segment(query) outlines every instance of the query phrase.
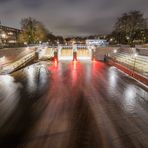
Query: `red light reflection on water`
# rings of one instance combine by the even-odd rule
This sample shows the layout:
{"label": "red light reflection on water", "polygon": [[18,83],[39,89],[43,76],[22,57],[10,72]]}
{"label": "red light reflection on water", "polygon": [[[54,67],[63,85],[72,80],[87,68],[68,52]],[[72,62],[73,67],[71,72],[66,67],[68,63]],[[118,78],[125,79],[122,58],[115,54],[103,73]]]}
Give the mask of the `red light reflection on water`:
{"label": "red light reflection on water", "polygon": [[94,63],[97,61],[94,59],[91,61]]}
{"label": "red light reflection on water", "polygon": [[74,87],[78,79],[78,75],[80,71],[80,63],[78,61],[74,60],[73,62],[72,60],[71,68],[72,80],[72,84]]}
{"label": "red light reflection on water", "polygon": [[75,59],[73,62],[73,70],[76,70],[77,66],[77,61]]}
{"label": "red light reflection on water", "polygon": [[92,74],[95,75],[96,75],[98,71],[102,71],[105,65],[103,64],[105,63],[100,62],[95,60],[94,62],[93,60],[92,67]]}
{"label": "red light reflection on water", "polygon": [[56,58],[54,61],[54,67],[57,68],[58,66],[58,62]]}

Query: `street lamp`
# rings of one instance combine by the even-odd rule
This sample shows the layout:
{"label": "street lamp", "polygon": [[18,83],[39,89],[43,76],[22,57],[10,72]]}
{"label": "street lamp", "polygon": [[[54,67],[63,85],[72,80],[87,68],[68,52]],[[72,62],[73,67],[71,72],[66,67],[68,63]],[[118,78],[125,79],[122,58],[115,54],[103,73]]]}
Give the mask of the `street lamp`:
{"label": "street lamp", "polygon": [[1,35],[4,40],[6,38],[6,34],[4,33],[1,34]]}
{"label": "street lamp", "polygon": [[59,40],[57,38],[57,44],[59,44]]}
{"label": "street lamp", "polygon": [[128,36],[126,36],[126,38],[128,42],[129,45],[130,42],[130,37]]}
{"label": "street lamp", "polygon": [[136,63],[136,58],[138,55],[136,52],[133,56],[134,57],[134,61],[133,72],[133,76],[134,74]]}
{"label": "street lamp", "polygon": [[27,42],[23,42],[25,43],[23,44],[27,46]]}
{"label": "street lamp", "polygon": [[129,40],[131,38],[128,36],[126,36],[126,39]]}
{"label": "street lamp", "polygon": [[117,51],[118,50],[114,49],[113,53],[117,53]]}
{"label": "street lamp", "polygon": [[113,38],[110,38],[110,42],[114,41],[113,40]]}
{"label": "street lamp", "polygon": [[112,57],[113,61],[116,61],[116,56],[115,56],[118,51],[116,50],[118,49],[114,49],[113,52]]}

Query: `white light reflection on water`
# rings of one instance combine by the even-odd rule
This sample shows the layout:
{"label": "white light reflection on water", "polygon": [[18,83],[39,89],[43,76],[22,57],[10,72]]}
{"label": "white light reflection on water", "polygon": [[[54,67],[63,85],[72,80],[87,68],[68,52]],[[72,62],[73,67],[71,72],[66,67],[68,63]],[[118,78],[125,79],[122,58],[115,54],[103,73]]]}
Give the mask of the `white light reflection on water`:
{"label": "white light reflection on water", "polygon": [[48,74],[45,66],[43,64],[39,69],[39,73],[38,76],[39,74],[38,78],[40,89],[45,87],[48,81]]}
{"label": "white light reflection on water", "polygon": [[0,126],[2,126],[8,118],[15,108],[17,106],[20,96],[19,87],[20,89],[21,85],[20,83],[15,83],[15,81],[13,77],[8,75],[1,75],[0,78]]}
{"label": "white light reflection on water", "polygon": [[117,84],[118,78],[118,74],[115,68],[114,67],[110,67],[109,69],[108,76],[108,85],[107,83],[108,87],[108,91],[111,97],[112,96],[117,95],[117,93],[113,93],[117,91]]}
{"label": "white light reflection on water", "polygon": [[123,102],[124,108],[127,112],[134,113],[135,112],[136,98],[136,91],[137,91],[135,86],[133,85],[129,85],[125,90],[123,96],[124,94],[124,98]]}
{"label": "white light reflection on water", "polygon": [[33,66],[26,67],[24,70],[27,81],[27,89],[30,93],[31,92],[35,91],[37,86],[35,85],[37,85],[36,82],[36,70],[35,65],[31,65]]}

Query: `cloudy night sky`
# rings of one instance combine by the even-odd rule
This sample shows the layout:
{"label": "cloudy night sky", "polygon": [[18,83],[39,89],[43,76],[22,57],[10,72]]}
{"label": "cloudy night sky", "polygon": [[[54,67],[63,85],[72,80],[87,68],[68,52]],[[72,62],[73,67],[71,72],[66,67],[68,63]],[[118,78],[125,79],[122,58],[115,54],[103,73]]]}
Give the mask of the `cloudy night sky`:
{"label": "cloudy night sky", "polygon": [[127,12],[131,10],[139,10],[143,13],[145,18],[148,18],[148,0],[0,0],[0,19],[3,25],[6,25],[12,27],[20,28],[20,22],[21,18],[29,17],[30,16],[35,18],[38,20],[43,22],[46,27],[54,34],[59,35],[69,36],[73,35],[77,36],[80,35],[82,36],[94,34],[105,34],[111,31],[115,21],[117,17],[121,15],[123,12]]}

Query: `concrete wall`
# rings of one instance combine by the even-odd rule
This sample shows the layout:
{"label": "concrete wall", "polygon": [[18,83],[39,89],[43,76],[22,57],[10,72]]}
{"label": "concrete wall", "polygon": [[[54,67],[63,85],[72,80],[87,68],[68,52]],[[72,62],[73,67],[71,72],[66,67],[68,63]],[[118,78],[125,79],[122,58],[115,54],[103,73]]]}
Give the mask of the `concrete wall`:
{"label": "concrete wall", "polygon": [[95,52],[96,56],[96,59],[99,60],[103,60],[104,58],[104,56],[105,54],[110,55],[114,55],[114,50],[118,50],[117,51],[116,55],[118,53],[124,53],[122,52],[126,53],[131,54],[135,51],[131,48],[126,47],[128,48],[126,48],[114,47],[100,47],[96,49],[96,54]]}
{"label": "concrete wall", "polygon": [[148,56],[148,48],[138,48],[136,49],[139,55]]}
{"label": "concrete wall", "polygon": [[103,60],[105,54],[112,55],[114,55],[114,50],[117,50],[117,53],[115,54],[121,53],[134,54],[132,53],[138,52],[139,55],[148,56],[148,48],[137,48],[123,47],[100,47],[96,49],[96,59],[99,60]]}
{"label": "concrete wall", "polygon": [[30,48],[9,48],[5,49],[0,49],[0,57],[1,57],[5,56],[5,60],[0,63],[2,65],[8,64],[9,63],[13,61],[15,61],[19,59],[32,52],[34,49]]}

